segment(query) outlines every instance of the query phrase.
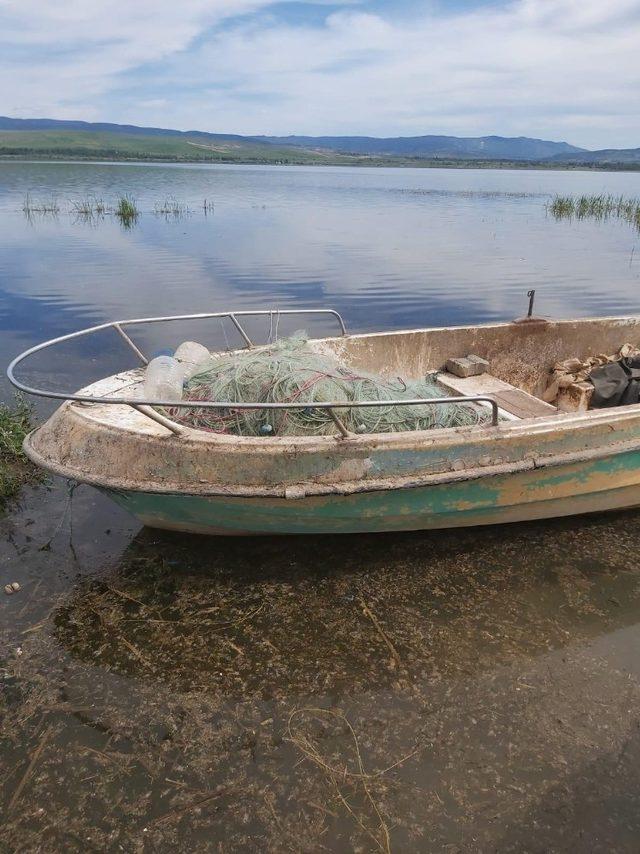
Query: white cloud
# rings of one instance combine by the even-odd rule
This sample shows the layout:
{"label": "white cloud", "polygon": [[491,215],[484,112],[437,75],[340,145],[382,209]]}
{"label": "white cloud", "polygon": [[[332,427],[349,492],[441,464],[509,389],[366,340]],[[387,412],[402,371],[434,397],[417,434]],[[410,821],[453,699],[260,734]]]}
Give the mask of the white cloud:
{"label": "white cloud", "polygon": [[96,118],[100,112],[91,104],[94,99],[109,92],[119,81],[120,76],[147,63],[160,61],[185,49],[199,35],[230,17],[245,14],[270,4],[271,0],[157,0],[65,0],[61,2],[46,0],[0,0],[0,73],[4,81],[11,80],[11,85],[3,88],[0,109],[13,114],[28,115],[44,112],[55,117]]}
{"label": "white cloud", "polygon": [[[9,50],[0,55],[0,75],[16,80],[0,97],[0,112],[114,120],[243,133],[369,133],[379,135],[435,133],[528,135],[561,138],[590,147],[640,145],[640,2],[632,0],[515,0],[507,5],[479,7],[457,14],[438,12],[429,4],[411,17],[395,15],[393,2],[386,13],[371,14],[365,4],[329,13],[321,24],[293,25],[269,13],[270,0],[186,0],[180,4],[148,0],[50,3],[40,0],[28,0],[10,8],[0,2],[1,40],[30,48],[29,61],[19,66]],[[221,28],[227,18],[263,10],[258,14]],[[153,62],[153,74],[140,75],[137,68]],[[70,51],[51,54],[52,49],[66,46]]]}

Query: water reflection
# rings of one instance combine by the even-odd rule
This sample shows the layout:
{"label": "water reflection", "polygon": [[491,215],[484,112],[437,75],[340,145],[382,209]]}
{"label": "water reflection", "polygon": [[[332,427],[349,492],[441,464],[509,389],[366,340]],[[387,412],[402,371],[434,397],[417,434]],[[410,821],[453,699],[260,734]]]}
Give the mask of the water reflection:
{"label": "water reflection", "polygon": [[[161,313],[271,307],[334,307],[343,313],[354,331],[501,320],[523,315],[528,289],[537,289],[539,312],[556,316],[611,314],[634,311],[640,270],[633,251],[638,237],[619,222],[556,221],[545,212],[545,203],[554,192],[640,192],[640,175],[459,170],[395,170],[296,168],[279,169],[79,164],[3,164],[0,191],[2,326],[7,333],[0,341],[0,358],[7,363],[17,347],[30,345],[46,336],[49,329],[29,319],[41,315],[39,305],[55,303],[59,331],[73,331],[81,315],[93,314],[98,321]],[[36,201],[54,199],[61,212],[57,216],[37,215],[27,228],[21,211],[26,194]],[[139,216],[125,219],[123,229],[111,209],[127,196],[134,199]],[[32,310],[17,311],[26,300]]]}

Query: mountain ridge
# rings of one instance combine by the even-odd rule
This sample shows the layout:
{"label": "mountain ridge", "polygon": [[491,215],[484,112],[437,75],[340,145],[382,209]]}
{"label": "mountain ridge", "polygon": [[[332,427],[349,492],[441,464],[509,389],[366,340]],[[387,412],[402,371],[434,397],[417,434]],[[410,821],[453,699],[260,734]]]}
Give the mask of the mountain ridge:
{"label": "mountain ridge", "polygon": [[563,142],[551,141],[528,137],[504,137],[497,135],[477,137],[459,137],[448,135],[426,135],[406,137],[329,136],[315,137],[290,135],[285,137],[267,136],[255,136],[255,140],[265,140],[274,144],[314,149],[325,149],[354,154],[448,157],[455,156],[489,159],[545,159],[561,154],[580,154],[586,150]]}
{"label": "mountain ridge", "polygon": [[582,165],[640,167],[640,148],[588,150],[562,141],[545,140],[532,137],[507,137],[496,135],[476,137],[461,137],[446,135],[426,135],[406,137],[267,135],[250,136],[113,123],[41,118],[28,119],[0,116],[0,156],[25,156],[32,153],[47,157],[68,156],[158,159],[164,157],[180,160],[216,159],[239,162],[360,163],[410,163],[451,161],[455,162],[518,163],[577,166]]}

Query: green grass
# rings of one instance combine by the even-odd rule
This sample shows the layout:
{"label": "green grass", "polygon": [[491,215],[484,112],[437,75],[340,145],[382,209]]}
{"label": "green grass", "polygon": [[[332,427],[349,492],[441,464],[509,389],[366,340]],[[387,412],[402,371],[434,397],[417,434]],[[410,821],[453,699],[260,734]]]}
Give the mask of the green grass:
{"label": "green grass", "polygon": [[26,435],[33,427],[32,418],[32,409],[20,396],[16,396],[16,400],[13,408],[5,404],[0,404],[0,507],[4,506],[8,500],[15,495],[24,484],[38,480],[38,472],[24,454],[22,447],[22,443]]}
{"label": "green grass", "polygon": [[[182,162],[219,162],[278,163],[290,162],[301,163],[313,163],[328,160],[314,152],[276,146],[266,143],[237,140],[215,140],[208,141],[198,138],[191,140],[182,137],[127,134],[87,131],[0,131],[0,156],[11,156],[23,158],[33,157],[38,159],[155,160]],[[337,159],[348,159],[339,155]]]}
{"label": "green grass", "polygon": [[129,227],[136,221],[140,213],[134,198],[128,195],[124,195],[118,199],[114,212],[115,216],[119,219],[124,226]]}
{"label": "green grass", "polygon": [[552,216],[558,220],[575,218],[580,220],[585,219],[605,220],[614,217],[625,221],[640,230],[640,199],[609,195],[605,194],[595,195],[567,196],[557,195],[547,207]]}

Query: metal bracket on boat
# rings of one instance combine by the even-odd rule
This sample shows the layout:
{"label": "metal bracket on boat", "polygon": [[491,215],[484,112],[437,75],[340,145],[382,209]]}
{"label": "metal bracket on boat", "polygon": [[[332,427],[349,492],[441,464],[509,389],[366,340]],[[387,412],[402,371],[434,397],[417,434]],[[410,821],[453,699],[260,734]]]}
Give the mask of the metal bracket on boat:
{"label": "metal bracket on boat", "polygon": [[181,436],[187,434],[187,429],[181,425],[164,416],[156,410],[149,406],[132,404],[132,408],[169,430],[176,435]]}
{"label": "metal bracket on boat", "polygon": [[527,318],[532,318],[533,314],[533,310],[535,297],[535,293],[536,293],[535,289],[532,289],[527,292],[527,296],[529,299],[529,303],[527,315]]}
{"label": "metal bracket on boat", "polygon": [[326,411],[338,429],[340,434],[342,438],[347,438],[352,435],[353,435],[348,429],[343,422],[335,412],[332,408],[328,407]]}
{"label": "metal bracket on boat", "polygon": [[229,317],[236,328],[245,342],[248,348],[253,348],[253,343],[242,326],[237,319],[234,313],[230,313]]}
{"label": "metal bracket on boat", "polygon": [[520,325],[533,324],[547,324],[548,320],[542,317],[537,317],[533,314],[536,289],[532,289],[527,292],[528,301],[529,299],[527,314],[522,317],[516,318],[513,322]]}
{"label": "metal bracket on boat", "polygon": [[144,365],[148,365],[148,360],[142,352],[122,328],[118,322],[114,323],[114,328],[123,339],[138,357]]}

